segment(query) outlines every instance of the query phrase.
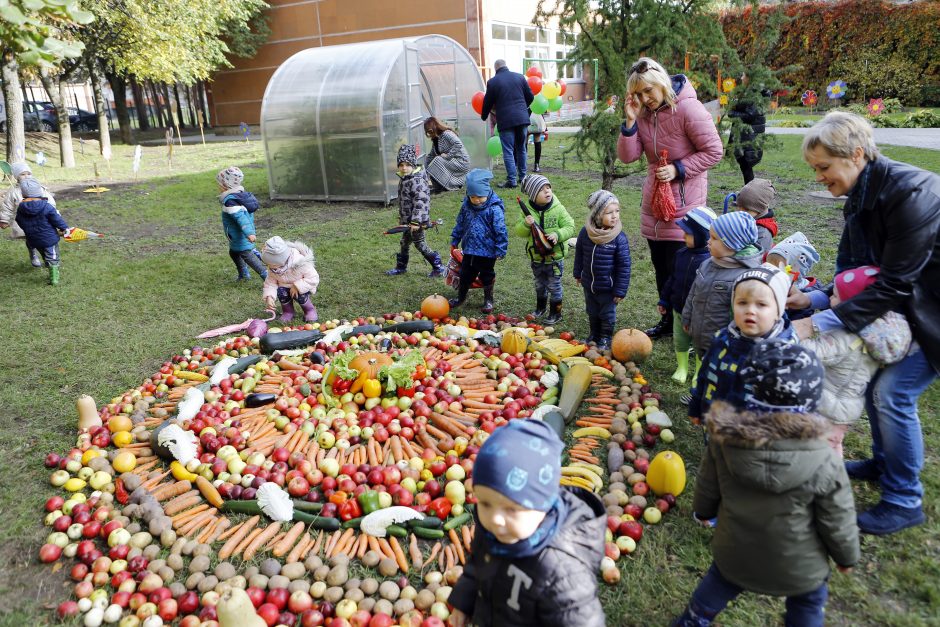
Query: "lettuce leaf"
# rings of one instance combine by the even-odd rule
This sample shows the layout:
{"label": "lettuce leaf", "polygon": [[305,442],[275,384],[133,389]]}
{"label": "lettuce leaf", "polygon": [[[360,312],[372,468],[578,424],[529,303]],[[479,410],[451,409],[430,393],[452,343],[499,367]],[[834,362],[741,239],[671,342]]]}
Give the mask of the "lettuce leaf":
{"label": "lettuce leaf", "polygon": [[350,362],[357,356],[357,353],[349,349],[342,354],[333,358],[330,363],[331,370],[340,378],[344,380],[355,380],[359,375],[359,371],[349,367]]}
{"label": "lettuce leaf", "polygon": [[386,379],[386,391],[393,392],[399,387],[408,388],[413,387],[414,383],[412,377],[419,365],[425,365],[425,360],[419,351],[415,350],[411,350],[392,364],[384,366],[380,369],[378,375],[380,380]]}

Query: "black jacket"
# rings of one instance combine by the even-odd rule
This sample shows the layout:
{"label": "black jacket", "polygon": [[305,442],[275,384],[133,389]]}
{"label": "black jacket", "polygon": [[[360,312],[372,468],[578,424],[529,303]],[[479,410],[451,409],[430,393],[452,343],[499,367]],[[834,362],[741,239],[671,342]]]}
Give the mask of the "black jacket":
{"label": "black jacket", "polygon": [[566,520],[548,548],[536,555],[514,561],[501,558],[487,552],[487,544],[481,527],[475,535],[465,569],[448,599],[449,603],[472,618],[472,623],[480,627],[496,626],[505,627],[537,625],[541,627],[604,627],[605,618],[597,593],[598,572],[604,553],[606,514],[601,501],[590,492],[576,488],[564,488],[562,494],[569,508]]}
{"label": "black jacket", "polygon": [[[940,373],[940,232],[940,175],[880,156],[870,163],[866,183],[861,177],[846,204],[846,225],[839,247],[838,258],[859,260],[869,257],[881,270],[874,284],[853,298],[836,306],[833,310],[849,331],[857,332],[889,311],[900,312],[908,318],[914,336],[934,370]],[[850,211],[858,203],[858,210]]]}
{"label": "black jacket", "polygon": [[481,117],[485,121],[494,108],[498,126],[500,130],[507,130],[513,127],[523,125],[528,127],[530,122],[530,114],[528,108],[534,97],[525,77],[504,67],[499,69],[492,78],[487,81]]}
{"label": "black jacket", "polygon": [[24,201],[19,204],[15,220],[17,224],[24,232],[27,243],[33,248],[48,248],[56,245],[60,239],[59,231],[64,231],[69,228],[67,224],[55,208],[44,198],[33,198]]}

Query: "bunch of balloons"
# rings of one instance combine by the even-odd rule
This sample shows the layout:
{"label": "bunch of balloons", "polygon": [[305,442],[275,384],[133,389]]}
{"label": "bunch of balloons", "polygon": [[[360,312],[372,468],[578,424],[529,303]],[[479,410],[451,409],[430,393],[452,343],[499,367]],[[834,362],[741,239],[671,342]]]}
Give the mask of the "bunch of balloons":
{"label": "bunch of balloons", "polygon": [[528,83],[535,97],[530,106],[533,113],[542,114],[548,111],[559,111],[563,106],[564,102],[561,97],[566,93],[567,87],[562,79],[544,82],[541,70],[536,66],[531,66],[526,73]]}

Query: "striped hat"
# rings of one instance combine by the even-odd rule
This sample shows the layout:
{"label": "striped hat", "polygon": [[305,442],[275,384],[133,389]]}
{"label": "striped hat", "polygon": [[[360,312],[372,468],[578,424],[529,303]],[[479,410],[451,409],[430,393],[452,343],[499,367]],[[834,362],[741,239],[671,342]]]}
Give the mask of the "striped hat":
{"label": "striped hat", "polygon": [[550,184],[549,180],[545,176],[538,174],[528,174],[522,181],[522,191],[528,196],[530,200],[534,202],[535,198],[543,187]]}
{"label": "striped hat", "polygon": [[598,218],[609,203],[614,202],[619,204],[619,200],[612,192],[602,189],[592,193],[588,199],[588,204],[590,211],[590,219],[593,224],[599,226]]}
{"label": "striped hat", "polygon": [[708,239],[709,230],[713,222],[717,217],[714,211],[705,206],[699,206],[692,209],[681,219],[676,222],[679,228],[694,237],[696,247],[704,246]]}
{"label": "striped hat", "polygon": [[740,251],[750,245],[756,245],[758,241],[758,234],[755,220],[748,212],[734,212],[719,216],[713,221],[711,227],[715,232],[716,236],[729,248],[736,252]]}

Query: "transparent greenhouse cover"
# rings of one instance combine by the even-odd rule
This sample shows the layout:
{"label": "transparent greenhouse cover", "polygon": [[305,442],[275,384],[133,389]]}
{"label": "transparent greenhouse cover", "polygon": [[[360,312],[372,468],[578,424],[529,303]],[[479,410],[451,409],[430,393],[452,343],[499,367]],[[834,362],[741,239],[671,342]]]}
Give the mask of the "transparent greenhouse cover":
{"label": "transparent greenhouse cover", "polygon": [[444,35],[418,37],[313,48],[295,54],[277,69],[266,88],[261,111],[261,129],[266,154],[271,198],[287,199],[354,200],[389,202],[397,196],[397,150],[404,142],[419,145],[419,155],[425,155],[431,144],[423,133],[423,120],[432,114],[459,133],[475,167],[489,167],[490,161],[486,151],[487,126],[469,105],[473,94],[484,89],[484,82],[473,58],[461,45]]}

